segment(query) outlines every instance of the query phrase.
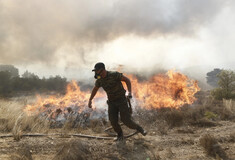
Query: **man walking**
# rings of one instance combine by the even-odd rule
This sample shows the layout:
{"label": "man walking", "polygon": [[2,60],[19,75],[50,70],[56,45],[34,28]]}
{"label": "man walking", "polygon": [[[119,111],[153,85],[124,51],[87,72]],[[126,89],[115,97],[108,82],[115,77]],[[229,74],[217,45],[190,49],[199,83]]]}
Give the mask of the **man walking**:
{"label": "man walking", "polygon": [[121,81],[124,81],[126,83],[128,91],[128,98],[132,98],[131,88],[131,84],[130,80],[121,73],[117,72],[112,72],[108,71],[105,69],[105,65],[100,62],[95,65],[95,66],[93,70],[95,73],[96,82],[91,94],[88,105],[89,108],[92,108],[92,100],[96,94],[99,88],[102,87],[106,93],[108,98],[108,113],[109,119],[114,130],[117,134],[117,139],[118,141],[123,140],[123,133],[121,128],[118,122],[118,116],[120,112],[121,121],[128,127],[136,130],[145,136],[147,133],[143,128],[134,122],[131,118],[131,113],[130,113],[127,101],[125,94],[126,92],[122,85]]}

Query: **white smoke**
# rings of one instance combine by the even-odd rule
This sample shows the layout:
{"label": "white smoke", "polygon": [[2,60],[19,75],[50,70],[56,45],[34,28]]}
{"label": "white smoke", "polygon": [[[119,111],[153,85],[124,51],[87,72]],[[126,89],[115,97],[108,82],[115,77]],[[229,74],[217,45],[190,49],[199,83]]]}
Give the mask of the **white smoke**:
{"label": "white smoke", "polygon": [[96,2],[89,0],[80,1],[72,0],[63,1],[61,0],[44,0],[38,1],[28,0],[24,0],[24,4],[21,0],[1,0],[0,3],[0,49],[1,59],[0,63],[27,64],[37,63],[42,64],[46,64],[50,66],[62,66],[67,67],[74,66],[81,67],[93,65],[99,55],[94,54],[93,51],[99,48],[104,44],[123,36],[134,35],[141,37],[158,37],[170,35],[193,36],[195,31],[204,24],[212,20],[223,7],[226,1],[222,0],[166,0],[135,0],[117,1],[103,0]]}

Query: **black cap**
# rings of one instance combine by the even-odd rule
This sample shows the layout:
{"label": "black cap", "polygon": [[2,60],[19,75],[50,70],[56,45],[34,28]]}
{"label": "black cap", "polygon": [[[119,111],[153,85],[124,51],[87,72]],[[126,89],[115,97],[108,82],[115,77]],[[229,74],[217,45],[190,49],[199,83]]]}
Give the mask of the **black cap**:
{"label": "black cap", "polygon": [[95,71],[103,68],[104,70],[105,68],[105,67],[104,63],[100,62],[99,62],[97,63],[96,63],[93,70],[91,71]]}

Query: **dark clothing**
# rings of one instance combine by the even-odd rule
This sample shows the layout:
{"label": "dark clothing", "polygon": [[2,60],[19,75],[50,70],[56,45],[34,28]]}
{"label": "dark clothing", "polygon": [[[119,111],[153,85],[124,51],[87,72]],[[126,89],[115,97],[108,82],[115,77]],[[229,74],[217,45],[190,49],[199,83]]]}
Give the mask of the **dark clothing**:
{"label": "dark clothing", "polygon": [[97,79],[95,85],[97,87],[102,87],[105,91],[107,93],[108,99],[107,104],[108,102],[108,111],[109,119],[114,130],[118,135],[122,135],[122,130],[118,122],[119,117],[119,113],[120,113],[121,121],[128,127],[132,129],[135,129],[139,131],[143,130],[142,127],[141,127],[132,120],[125,93],[126,92],[121,82],[122,74],[123,73],[115,72],[111,72],[107,71],[107,76],[104,78]]}
{"label": "dark clothing", "polygon": [[126,96],[115,101],[107,101],[108,105],[108,111],[109,119],[113,128],[115,132],[119,134],[122,133],[122,130],[118,122],[118,121],[119,111],[120,113],[121,121],[128,127],[132,129],[134,129],[138,130],[142,129],[141,127],[132,120],[130,112],[126,98]]}
{"label": "dark clothing", "polygon": [[123,87],[122,82],[121,84],[122,73],[116,72],[111,72],[107,71],[107,74],[105,78],[101,78],[96,80],[95,85],[97,87],[102,87],[105,91],[107,93],[108,99],[109,101],[113,101],[120,98],[124,96],[126,91],[125,90]]}

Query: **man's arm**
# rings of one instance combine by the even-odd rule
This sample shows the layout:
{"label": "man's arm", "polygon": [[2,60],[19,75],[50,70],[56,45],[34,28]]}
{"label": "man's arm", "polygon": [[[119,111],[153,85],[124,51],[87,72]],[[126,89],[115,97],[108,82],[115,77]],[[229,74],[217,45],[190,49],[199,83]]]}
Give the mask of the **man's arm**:
{"label": "man's arm", "polygon": [[132,96],[131,83],[130,79],[123,75],[121,79],[121,81],[124,81],[126,83],[128,91],[128,97],[129,95],[131,99]]}
{"label": "man's arm", "polygon": [[95,96],[99,88],[100,87],[97,87],[95,86],[92,91],[91,95],[89,99],[88,107],[91,108],[92,108],[92,100]]}

